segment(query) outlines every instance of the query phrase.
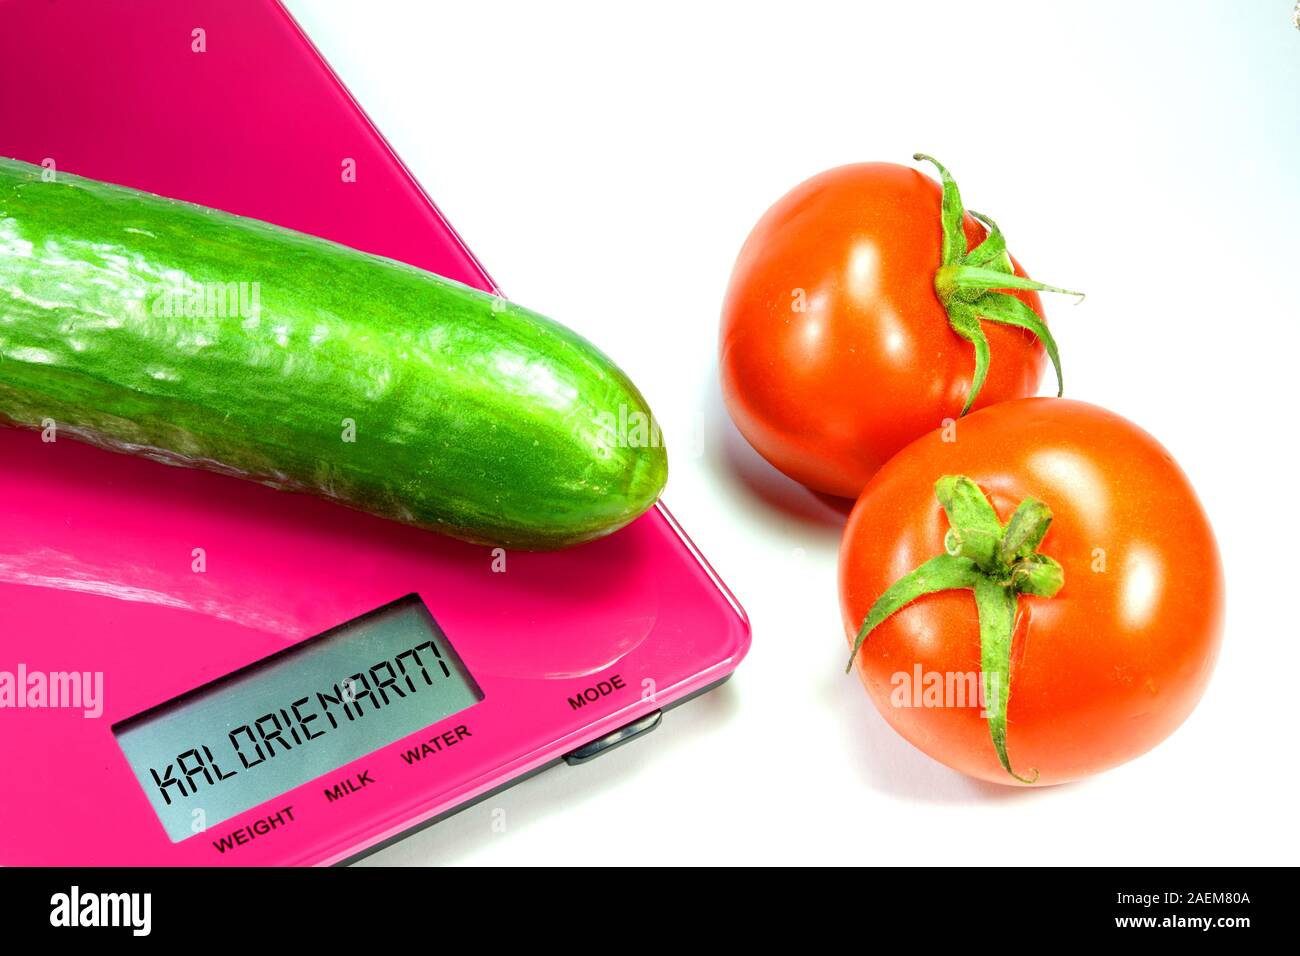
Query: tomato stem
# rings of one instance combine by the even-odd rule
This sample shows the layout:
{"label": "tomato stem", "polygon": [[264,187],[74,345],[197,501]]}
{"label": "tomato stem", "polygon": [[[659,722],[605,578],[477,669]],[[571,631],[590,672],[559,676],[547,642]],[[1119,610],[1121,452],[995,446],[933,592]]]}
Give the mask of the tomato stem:
{"label": "tomato stem", "polygon": [[942,186],[941,215],[942,261],[934,276],[934,289],[948,316],[953,331],[972,344],[975,350],[975,367],[970,388],[960,414],[964,415],[971,409],[987,378],[991,352],[980,323],[987,322],[1021,328],[1040,340],[1053,365],[1058,384],[1058,396],[1063,394],[1063,380],[1058,348],[1042,317],[1008,290],[1027,290],[1071,295],[1082,301],[1083,293],[1039,282],[1016,274],[1001,230],[992,219],[974,211],[969,213],[987,228],[987,236],[973,249],[968,249],[964,226],[965,211],[956,183],[946,168],[932,157],[917,152],[913,159],[932,163],[939,172]]}
{"label": "tomato stem", "polygon": [[982,297],[984,291],[992,289],[1014,289],[1055,292],[1075,296],[1081,301],[1085,298],[1084,293],[1049,285],[1024,277],[998,270],[965,264],[952,264],[942,266],[937,270],[935,280],[936,291],[943,297],[946,288],[948,297],[956,295],[972,302]]}
{"label": "tomato stem", "polygon": [[871,632],[891,615],[926,594],[959,589],[973,590],[979,622],[982,678],[991,738],[1000,764],[1008,774],[1021,783],[1034,783],[1039,775],[1034,769],[1025,777],[1012,770],[1006,746],[1011,647],[1020,595],[1025,594],[1046,598],[1054,597],[1064,585],[1064,570],[1058,562],[1038,550],[1052,522],[1051,508],[1034,498],[1023,499],[1004,527],[990,502],[973,480],[961,475],[945,475],[935,482],[935,494],[951,525],[944,538],[945,553],[932,558],[891,585],[872,605],[858,632],[846,671],[850,669]]}

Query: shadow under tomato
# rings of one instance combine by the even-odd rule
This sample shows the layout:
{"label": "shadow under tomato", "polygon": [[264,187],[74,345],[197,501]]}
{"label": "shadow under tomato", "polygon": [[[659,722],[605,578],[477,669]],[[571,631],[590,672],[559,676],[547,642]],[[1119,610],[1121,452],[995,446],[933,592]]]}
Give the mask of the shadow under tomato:
{"label": "shadow under tomato", "polygon": [[822,537],[833,538],[837,541],[854,501],[813,491],[784,475],[754,450],[732,422],[722,401],[719,382],[714,374],[709,384],[705,401],[707,434],[706,457],[711,472],[775,515],[804,525]]}
{"label": "shadow under tomato", "polygon": [[844,751],[860,770],[864,782],[874,790],[911,801],[948,805],[974,804],[995,801],[1038,799],[1047,788],[1004,786],[970,777],[949,768],[919,750],[892,729],[875,708],[856,675],[836,673],[828,679],[827,697],[836,701],[844,740]]}

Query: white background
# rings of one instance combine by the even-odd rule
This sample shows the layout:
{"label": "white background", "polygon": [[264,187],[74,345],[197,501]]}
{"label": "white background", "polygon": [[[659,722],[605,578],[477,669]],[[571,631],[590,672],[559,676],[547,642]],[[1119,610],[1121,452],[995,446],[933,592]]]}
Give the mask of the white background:
{"label": "white background", "polygon": [[[1300,39],[1289,0],[1215,2],[716,4],[289,2],[294,15],[508,295],[579,330],[616,358],[639,384],[662,421],[673,464],[666,501],[750,612],[754,649],[727,687],[669,714],[656,734],[581,768],[553,770],[378,854],[371,863],[1265,863],[1298,863],[1296,708],[1300,637],[1292,611],[1300,580],[1295,511],[1300,202]],[[735,253],[761,212],[806,176],[860,159],[907,162],[920,149],[952,168],[970,204],[995,215],[1030,274],[1089,292],[1084,305],[1046,301],[1064,356],[1069,394],[1118,410],[1157,435],[1191,475],[1217,528],[1228,577],[1228,625],[1218,671],[1200,708],[1168,742],[1133,763],[1083,783],[1027,793],[975,782],[939,766],[893,734],[853,678],[846,677],[834,571],[842,515],[768,468],[739,438],[721,408],[715,373],[718,310]]]}

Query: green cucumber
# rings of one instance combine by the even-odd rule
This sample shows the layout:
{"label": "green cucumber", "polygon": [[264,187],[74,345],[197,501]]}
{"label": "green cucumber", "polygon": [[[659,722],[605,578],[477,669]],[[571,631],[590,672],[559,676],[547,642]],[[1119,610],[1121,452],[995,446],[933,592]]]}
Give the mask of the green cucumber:
{"label": "green cucumber", "polygon": [[497,297],[400,263],[266,223],[105,183],[0,158],[0,419],[172,463],[235,474],[284,489],[323,496],[369,512],[485,545],[548,551],[600,537],[630,522],[654,504],[667,478],[666,452],[645,400],[624,373],[585,339],[544,317]]}

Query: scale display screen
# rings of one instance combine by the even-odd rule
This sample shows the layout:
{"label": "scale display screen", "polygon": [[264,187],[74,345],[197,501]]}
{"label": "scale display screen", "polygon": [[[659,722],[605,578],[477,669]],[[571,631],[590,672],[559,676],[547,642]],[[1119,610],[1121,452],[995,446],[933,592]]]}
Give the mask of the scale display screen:
{"label": "scale display screen", "polygon": [[114,725],[116,739],[172,842],[180,841],[479,702],[482,693],[418,595],[410,595]]}

